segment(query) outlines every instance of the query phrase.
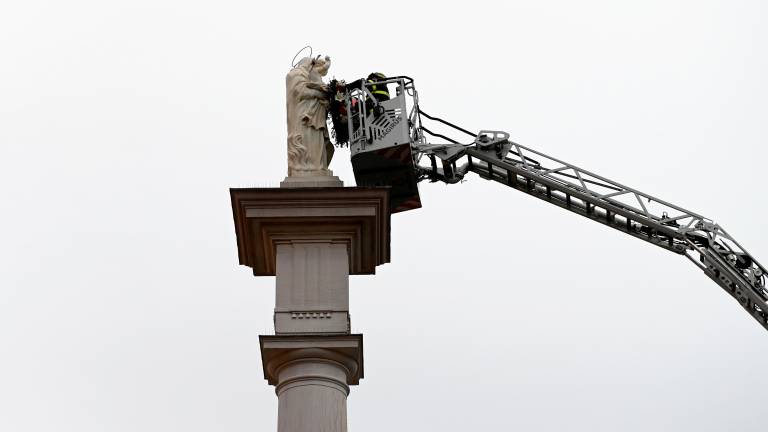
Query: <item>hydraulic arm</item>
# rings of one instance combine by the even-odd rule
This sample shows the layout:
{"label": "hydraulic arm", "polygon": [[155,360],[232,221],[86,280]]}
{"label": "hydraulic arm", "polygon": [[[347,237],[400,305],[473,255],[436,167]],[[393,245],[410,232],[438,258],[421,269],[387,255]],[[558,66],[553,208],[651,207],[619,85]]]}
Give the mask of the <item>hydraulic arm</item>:
{"label": "hydraulic arm", "polygon": [[[341,83],[331,82],[332,116],[338,144],[349,144],[352,156],[352,163],[358,185],[386,185],[392,187],[392,212],[421,207],[416,183],[423,180],[457,183],[469,172],[500,183],[675,253],[685,256],[741,304],[744,309],[768,330],[768,291],[766,287],[766,269],[719,225],[701,215],[511,141],[507,133],[499,131],[482,131],[475,133],[421,111],[413,80],[407,77],[396,77],[375,81],[359,81],[355,87],[347,88]],[[433,132],[422,124],[422,117],[472,137],[473,141],[467,144]],[[374,85],[395,87],[395,96],[386,100],[377,100],[369,89]],[[440,138],[448,142],[441,144],[429,144],[425,134]],[[345,133],[339,134],[339,128],[346,128]]]}
{"label": "hydraulic arm", "polygon": [[768,293],[765,286],[765,268],[719,225],[700,215],[523,146],[511,142],[511,156],[498,157],[494,149],[471,146],[464,151],[468,159],[467,169],[483,177],[503,184],[668,250],[687,257],[741,304],[743,308],[768,330]]}

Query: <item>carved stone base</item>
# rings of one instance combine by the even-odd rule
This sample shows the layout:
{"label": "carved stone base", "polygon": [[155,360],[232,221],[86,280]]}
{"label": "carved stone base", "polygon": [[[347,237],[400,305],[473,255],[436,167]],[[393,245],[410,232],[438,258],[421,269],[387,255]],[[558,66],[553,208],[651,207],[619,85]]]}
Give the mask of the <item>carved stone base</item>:
{"label": "carved stone base", "polygon": [[301,175],[287,176],[280,184],[281,188],[331,187],[342,187],[343,183],[337,176],[333,176],[331,171],[329,170],[327,175],[323,175],[323,173],[306,173]]}

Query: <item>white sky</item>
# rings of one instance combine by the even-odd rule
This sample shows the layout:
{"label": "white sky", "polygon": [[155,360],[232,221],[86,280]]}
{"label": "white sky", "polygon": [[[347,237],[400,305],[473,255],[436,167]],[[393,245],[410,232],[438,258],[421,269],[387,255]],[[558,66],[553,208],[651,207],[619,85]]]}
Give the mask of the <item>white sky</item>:
{"label": "white sky", "polygon": [[[276,431],[277,398],[262,376],[257,335],[271,331],[275,280],[255,277],[238,265],[228,187],[277,185],[285,174],[284,76],[296,51],[308,43],[334,59],[330,74],[350,81],[375,71],[414,77],[424,110],[472,128],[506,129],[514,140],[714,218],[765,264],[768,254],[765,157],[768,140],[768,10],[764,1],[627,1],[387,2],[292,2],[139,0],[44,2],[3,2],[0,18],[0,431],[29,431]],[[501,186],[471,176],[461,185],[422,184],[423,209],[392,217],[392,262],[378,269],[378,275],[351,279],[352,326],[365,335],[365,378],[348,399],[350,430],[367,432],[501,430],[574,431],[765,431],[768,335],[741,307],[687,260]],[[349,184],[354,184],[346,150],[338,152],[331,167]]]}

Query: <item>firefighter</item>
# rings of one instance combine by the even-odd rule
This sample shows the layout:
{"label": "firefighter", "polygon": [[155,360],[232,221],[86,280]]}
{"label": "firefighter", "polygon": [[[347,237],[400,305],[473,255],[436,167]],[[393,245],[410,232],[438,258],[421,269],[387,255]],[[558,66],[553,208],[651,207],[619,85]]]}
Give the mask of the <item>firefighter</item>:
{"label": "firefighter", "polygon": [[[374,72],[367,77],[368,87],[369,90],[375,99],[379,102],[390,100],[390,95],[386,84],[371,84],[375,82],[386,80],[386,76],[382,73],[378,72]],[[366,111],[369,116],[373,110],[374,104],[370,100],[366,100]],[[381,113],[377,113],[378,116]]]}
{"label": "firefighter", "polygon": [[[390,95],[386,84],[372,84],[369,88],[376,100],[380,102],[385,101],[390,99]],[[383,74],[378,72],[374,72],[369,75],[367,79],[368,83],[372,83],[378,81],[386,80],[386,76]]]}
{"label": "firefighter", "polygon": [[[386,84],[372,84],[375,82],[385,80],[386,76],[382,73],[374,72],[364,79],[362,78],[347,84],[345,89],[363,89],[366,87],[376,101],[381,102],[386,101],[390,99],[390,95]],[[375,103],[366,91],[364,102],[364,107],[359,106],[358,99],[354,97],[351,101],[351,110],[348,114],[352,117],[353,125],[353,131],[357,130],[360,125],[358,114],[360,109],[365,109],[366,116],[372,115]],[[382,109],[377,115],[383,113]]]}

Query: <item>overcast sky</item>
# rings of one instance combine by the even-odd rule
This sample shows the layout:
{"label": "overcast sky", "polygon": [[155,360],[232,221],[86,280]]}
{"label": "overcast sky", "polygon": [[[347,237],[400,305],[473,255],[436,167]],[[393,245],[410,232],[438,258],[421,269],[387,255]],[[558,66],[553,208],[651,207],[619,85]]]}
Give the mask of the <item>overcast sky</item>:
{"label": "overcast sky", "polygon": [[[353,80],[374,71],[414,77],[423,109],[472,129],[506,129],[514,140],[712,218],[764,263],[768,262],[766,170],[768,134],[768,7],[764,1],[643,1],[370,2],[144,1],[24,1],[5,1],[0,8],[0,430],[68,432],[276,431],[277,399],[263,378],[257,335],[272,332],[274,278],[256,278],[238,262],[228,187],[276,186],[286,172],[284,78],[295,52],[307,43],[333,59],[329,76]],[[348,404],[350,430],[365,432],[503,430],[552,431],[766,431],[768,333],[689,261],[525,195],[473,176],[461,185],[421,184],[422,209],[392,216],[391,261],[372,276],[351,277],[352,330],[365,334],[365,379],[352,390]],[[337,151],[331,167],[349,186],[354,184],[347,150]]]}

